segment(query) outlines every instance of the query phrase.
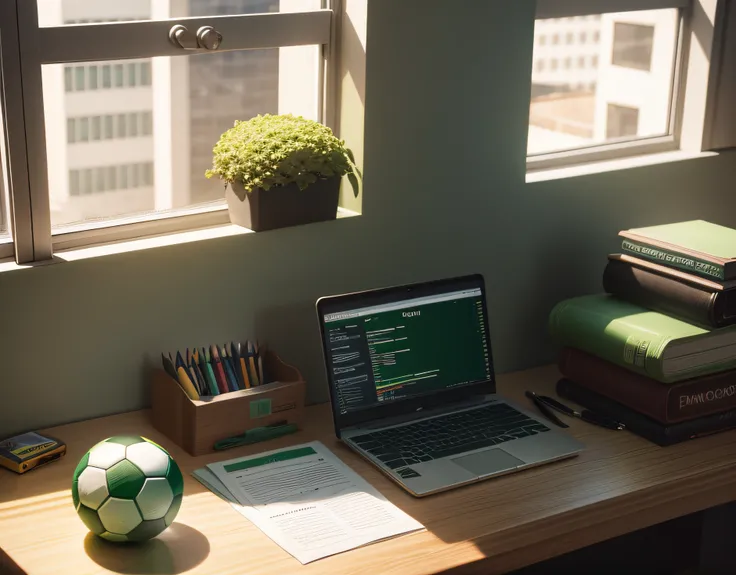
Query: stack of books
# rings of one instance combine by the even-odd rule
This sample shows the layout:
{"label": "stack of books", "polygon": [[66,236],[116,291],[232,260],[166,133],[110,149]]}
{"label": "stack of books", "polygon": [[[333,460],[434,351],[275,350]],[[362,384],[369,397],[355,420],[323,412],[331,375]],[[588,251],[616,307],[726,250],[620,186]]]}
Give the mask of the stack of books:
{"label": "stack of books", "polygon": [[632,431],[660,445],[667,445],[736,427],[736,252],[736,230],[703,221],[691,221],[619,232],[622,253],[610,255],[603,279],[605,294],[579,297],[560,302],[550,315],[550,331],[563,346],[559,359],[559,368],[564,377],[557,385],[558,394],[587,408],[616,419]]}

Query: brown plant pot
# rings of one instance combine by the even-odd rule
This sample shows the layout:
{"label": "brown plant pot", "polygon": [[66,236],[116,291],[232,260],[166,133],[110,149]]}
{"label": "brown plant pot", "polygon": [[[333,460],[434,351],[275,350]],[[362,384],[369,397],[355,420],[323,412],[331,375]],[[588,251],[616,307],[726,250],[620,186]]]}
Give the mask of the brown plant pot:
{"label": "brown plant pot", "polygon": [[[276,186],[266,191],[258,188],[249,193],[245,192],[240,182],[233,182],[227,186],[226,197],[231,223],[256,231],[263,231],[315,222],[332,220],[336,218],[339,196],[340,176],[327,179],[321,179],[301,191],[296,183],[284,186]],[[244,195],[245,199],[241,201],[239,197]]]}

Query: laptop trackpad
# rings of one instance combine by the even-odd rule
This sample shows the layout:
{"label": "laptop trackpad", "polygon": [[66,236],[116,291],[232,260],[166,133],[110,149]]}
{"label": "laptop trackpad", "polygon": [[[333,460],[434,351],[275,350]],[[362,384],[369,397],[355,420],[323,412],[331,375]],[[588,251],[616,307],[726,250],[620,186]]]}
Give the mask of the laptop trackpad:
{"label": "laptop trackpad", "polygon": [[495,448],[489,450],[483,451],[452,459],[452,461],[470,472],[479,476],[483,476],[515,468],[524,463],[523,461],[509,454],[500,448]]}

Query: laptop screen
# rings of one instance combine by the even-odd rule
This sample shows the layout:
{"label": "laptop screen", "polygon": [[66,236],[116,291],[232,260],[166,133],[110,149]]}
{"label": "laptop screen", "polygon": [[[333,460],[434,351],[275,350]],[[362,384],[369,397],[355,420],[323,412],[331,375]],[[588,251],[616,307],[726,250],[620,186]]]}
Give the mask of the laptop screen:
{"label": "laptop screen", "polygon": [[335,416],[343,416],[423,397],[444,395],[447,391],[470,387],[493,380],[493,373],[482,280],[475,277],[453,280],[329,298],[331,305],[320,305],[325,311],[321,314],[323,341]]}

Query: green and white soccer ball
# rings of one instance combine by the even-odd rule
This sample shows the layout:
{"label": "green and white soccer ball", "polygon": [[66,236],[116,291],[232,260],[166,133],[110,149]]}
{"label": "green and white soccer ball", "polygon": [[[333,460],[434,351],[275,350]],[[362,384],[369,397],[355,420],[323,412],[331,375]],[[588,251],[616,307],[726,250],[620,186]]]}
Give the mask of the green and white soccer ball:
{"label": "green and white soccer ball", "polygon": [[107,540],[115,542],[136,542],[149,540],[164,531],[174,520],[181,505],[183,493],[183,477],[177,464],[163,448],[148,439],[137,436],[115,436],[98,443],[87,452],[75,469],[72,487],[73,502],[80,517],[90,531]]}

